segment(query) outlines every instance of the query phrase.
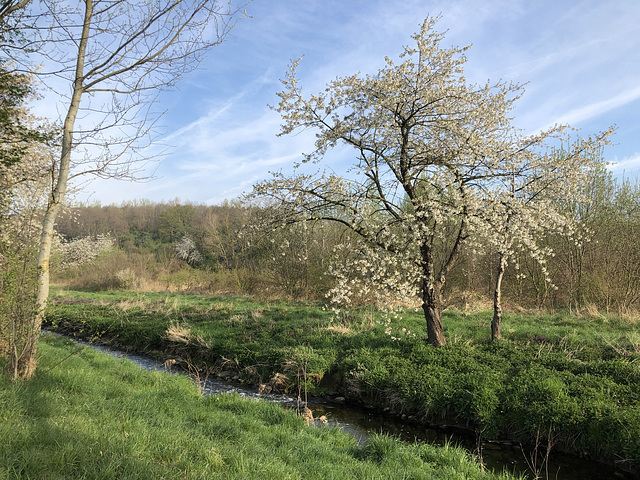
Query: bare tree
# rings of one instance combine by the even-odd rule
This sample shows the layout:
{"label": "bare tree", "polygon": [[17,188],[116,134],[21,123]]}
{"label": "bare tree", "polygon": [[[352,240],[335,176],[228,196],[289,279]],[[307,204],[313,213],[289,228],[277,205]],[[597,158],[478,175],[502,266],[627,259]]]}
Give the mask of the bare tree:
{"label": "bare tree", "polygon": [[159,114],[153,110],[154,101],[162,90],[173,87],[179,79],[196,68],[209,50],[222,42],[242,13],[228,4],[210,0],[154,0],[139,2],[124,0],[85,0],[75,3],[52,0],[43,0],[32,6],[31,15],[24,19],[23,33],[28,40],[31,62],[42,62],[44,66],[38,74],[49,86],[65,98],[66,112],[62,126],[60,153],[56,163],[56,172],[43,222],[38,261],[38,296],[39,311],[31,324],[32,347],[20,365],[20,376],[29,377],[34,372],[36,363],[36,344],[49,292],[49,261],[55,221],[67,193],[70,180],[89,174],[105,177],[132,178],[139,173],[139,162],[145,159],[142,149],[150,144],[152,127]]}

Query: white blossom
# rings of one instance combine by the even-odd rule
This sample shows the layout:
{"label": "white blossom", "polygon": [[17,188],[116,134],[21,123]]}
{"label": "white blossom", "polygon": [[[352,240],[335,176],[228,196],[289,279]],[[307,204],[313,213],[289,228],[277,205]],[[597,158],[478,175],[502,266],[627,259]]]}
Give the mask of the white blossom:
{"label": "white blossom", "polygon": [[[542,266],[549,252],[537,246],[536,238],[542,231],[569,229],[569,221],[553,208],[553,197],[578,181],[582,170],[589,165],[585,153],[597,149],[607,134],[580,142],[562,158],[549,145],[568,141],[561,125],[532,136],[523,136],[511,123],[510,111],[524,89],[513,83],[468,84],[462,72],[468,47],[444,49],[440,44],[445,35],[432,30],[437,19],[427,18],[418,34],[414,35],[415,47],[405,47],[397,63],[386,57],[386,65],[374,75],[356,75],[335,78],[323,92],[305,97],[296,79],[299,62],[293,62],[284,80],[278,109],[284,121],[281,135],[312,127],[317,133],[314,152],[305,154],[301,163],[320,163],[327,151],[341,143],[354,149],[354,164],[346,177],[320,170],[317,174],[273,174],[273,178],[256,184],[249,200],[265,205],[262,228],[276,228],[297,222],[333,220],[353,233],[335,252],[330,272],[336,282],[329,294],[335,308],[350,306],[355,298],[369,297],[390,311],[399,306],[423,306],[430,344],[445,344],[441,322],[442,288],[466,241],[471,248],[480,249],[482,244],[473,238],[484,237],[509,256],[526,247]],[[543,201],[530,202],[538,189],[548,190]]]}
{"label": "white blossom", "polygon": [[113,248],[114,244],[114,240],[108,232],[107,234],[98,234],[95,238],[89,236],[75,239],[68,241],[64,241],[57,237],[55,239],[53,250],[61,255],[61,267],[66,268],[75,267],[90,262],[103,252]]}
{"label": "white blossom", "polygon": [[174,245],[174,249],[176,257],[187,262],[190,265],[197,265],[203,261],[203,256],[199,251],[194,241],[191,236],[185,235],[181,240]]}

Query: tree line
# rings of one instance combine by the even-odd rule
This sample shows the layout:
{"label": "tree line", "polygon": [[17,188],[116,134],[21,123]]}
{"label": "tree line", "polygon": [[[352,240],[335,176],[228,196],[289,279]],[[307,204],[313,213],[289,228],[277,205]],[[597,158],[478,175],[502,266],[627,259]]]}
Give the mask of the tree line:
{"label": "tree line", "polygon": [[[96,242],[101,236],[110,235],[114,239],[108,250],[89,261],[109,265],[119,256],[118,264],[134,267],[138,282],[166,289],[205,293],[257,294],[324,301],[338,280],[330,274],[332,264],[356,259],[360,252],[343,248],[353,235],[346,228],[335,225],[291,225],[274,232],[256,231],[252,227],[263,212],[260,208],[235,200],[212,206],[175,201],[160,203],[142,200],[115,205],[77,205],[60,214],[57,229],[63,244],[87,238]],[[634,315],[640,308],[640,273],[636,268],[640,260],[640,183],[627,178],[619,179],[604,168],[599,168],[584,187],[587,194],[582,201],[567,202],[561,207],[577,215],[581,223],[573,238],[550,234],[543,244],[553,250],[554,255],[547,265],[548,280],[541,266],[525,252],[520,252],[505,269],[503,294],[508,309],[568,309],[578,314],[596,314],[602,312],[618,315]],[[500,250],[491,247],[488,240],[479,239],[487,248],[467,249],[451,273],[444,292],[444,307],[462,309],[490,309],[500,258]],[[116,279],[117,267],[93,277],[97,264],[90,268],[86,262],[65,268],[62,257],[54,254],[54,280],[80,288],[116,288],[127,285]],[[177,249],[189,237],[198,255],[198,261],[191,261]],[[374,303],[378,298],[377,293],[361,291],[354,304]]]}

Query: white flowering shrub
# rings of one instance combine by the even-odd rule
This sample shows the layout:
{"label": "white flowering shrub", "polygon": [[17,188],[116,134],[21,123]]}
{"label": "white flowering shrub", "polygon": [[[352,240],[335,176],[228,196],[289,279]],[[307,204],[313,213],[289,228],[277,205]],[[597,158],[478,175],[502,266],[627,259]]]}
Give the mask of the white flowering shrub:
{"label": "white flowering shrub", "polygon": [[199,251],[193,239],[188,235],[184,235],[180,242],[179,242],[174,245],[175,257],[186,262],[191,266],[195,266],[203,261],[203,256]]}
{"label": "white flowering shrub", "polygon": [[[536,209],[519,208],[537,196],[532,186],[574,181],[572,171],[563,176],[561,170],[579,157],[580,150],[596,149],[606,135],[585,141],[555,167],[546,144],[567,142],[563,126],[554,127],[533,136],[524,136],[511,123],[511,109],[522,92],[522,86],[500,82],[475,85],[466,83],[463,68],[468,47],[444,49],[440,44],[445,35],[433,30],[436,20],[427,17],[420,32],[413,36],[415,47],[405,47],[397,63],[387,57],[385,66],[373,75],[354,75],[335,79],[319,94],[303,95],[297,76],[298,62],[294,62],[284,80],[278,109],[283,119],[282,135],[308,128],[316,130],[315,151],[305,155],[302,163],[319,163],[328,150],[340,144],[353,147],[355,161],[347,177],[321,171],[315,173],[274,174],[272,179],[256,184],[250,197],[269,205],[262,221],[274,229],[308,220],[337,222],[360,238],[352,246],[357,255],[332,270],[338,284],[332,291],[335,301],[348,305],[350,298],[373,290],[382,304],[420,304],[424,312],[429,343],[437,347],[446,343],[441,316],[443,287],[465,244],[472,237],[496,230],[495,240],[505,232],[501,205],[511,198],[525,216]],[[514,245],[526,244],[527,227],[541,220],[531,218],[505,231],[509,238],[525,233]],[[520,190],[516,196],[510,189],[514,178]],[[542,259],[544,253],[537,249],[532,254]],[[550,204],[539,206],[538,211],[547,211]]]}
{"label": "white flowering shrub", "polygon": [[420,284],[420,273],[410,262],[403,261],[403,257],[387,255],[364,242],[356,238],[351,242],[345,243],[335,247],[333,260],[328,267],[328,274],[334,278],[335,282],[332,288],[328,291],[327,297],[334,309],[335,314],[338,310],[351,307],[353,303],[367,303],[375,305],[383,311],[392,312],[401,307],[415,307],[420,305],[418,299]]}
{"label": "white flowering shrub", "polygon": [[131,290],[138,289],[141,285],[140,280],[133,269],[128,267],[121,270],[118,270],[115,274],[115,278],[120,289],[121,288]]}
{"label": "white flowering shrub", "polygon": [[11,65],[0,66],[2,80],[0,91],[0,278],[0,355],[6,355],[12,379],[31,376],[35,367],[35,359],[28,353],[34,350],[38,340],[39,326],[34,329],[34,321],[39,313],[36,293],[38,272],[36,268],[37,249],[43,210],[47,200],[50,187],[55,178],[51,171],[53,163],[46,142],[49,138],[49,126],[30,114],[26,101],[34,92],[33,77],[15,72]]}
{"label": "white flowering shrub", "polygon": [[61,268],[65,269],[79,266],[90,262],[103,252],[113,248],[114,244],[114,240],[110,234],[102,234],[95,237],[85,237],[76,239],[69,241],[63,241],[58,238],[54,243],[53,249],[55,253],[59,253],[61,257]]}

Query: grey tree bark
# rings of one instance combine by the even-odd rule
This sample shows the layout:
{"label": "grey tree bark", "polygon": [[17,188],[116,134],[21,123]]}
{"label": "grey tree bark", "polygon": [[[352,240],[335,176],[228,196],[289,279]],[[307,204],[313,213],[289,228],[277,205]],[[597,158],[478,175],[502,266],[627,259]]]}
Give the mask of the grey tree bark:
{"label": "grey tree bark", "polygon": [[501,326],[502,314],[501,291],[501,286],[506,266],[506,258],[504,254],[500,254],[500,258],[498,272],[495,285],[494,294],[494,312],[491,324],[491,340],[497,340],[501,339]]}

